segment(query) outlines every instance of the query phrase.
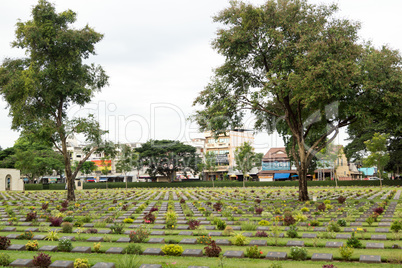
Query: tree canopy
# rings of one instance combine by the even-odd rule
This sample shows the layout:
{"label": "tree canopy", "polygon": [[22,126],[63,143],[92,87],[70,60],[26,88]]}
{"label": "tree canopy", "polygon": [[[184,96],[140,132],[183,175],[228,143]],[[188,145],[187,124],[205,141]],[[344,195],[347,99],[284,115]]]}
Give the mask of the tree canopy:
{"label": "tree canopy", "polygon": [[167,177],[169,182],[172,182],[174,174],[179,170],[185,174],[189,172],[197,172],[199,167],[200,159],[196,152],[196,148],[190,145],[183,144],[182,142],[170,140],[150,140],[134,150],[139,154],[139,166],[145,167],[148,174],[155,179],[159,175]]}
{"label": "tree canopy", "polygon": [[249,111],[257,117],[255,129],[272,131],[276,129],[290,146],[290,152],[298,171],[299,179],[299,201],[308,200],[307,181],[307,170],[316,153],[333,141],[340,129],[365,118],[376,112],[387,113],[395,112],[394,103],[401,103],[401,60],[398,52],[385,47],[378,51],[369,44],[360,44],[357,32],[361,26],[357,23],[335,17],[337,5],[312,5],[303,0],[270,0],[260,6],[235,1],[214,17],[214,21],[222,24],[212,45],[225,59],[224,64],[215,70],[215,75],[193,104],[203,106],[196,113],[195,117],[202,130],[212,130],[216,133],[221,133],[230,128],[241,127],[245,111]]}
{"label": "tree canopy", "polygon": [[[81,29],[75,29],[69,26],[76,21],[76,13],[69,10],[60,13],[56,13],[54,5],[44,0],[39,0],[38,4],[32,8],[32,19],[25,22],[18,22],[16,29],[16,39],[11,46],[26,50],[26,58],[16,59],[5,59],[0,68],[0,92],[8,103],[9,113],[12,118],[12,128],[35,134],[38,139],[50,141],[64,157],[65,172],[68,189],[67,200],[75,200],[74,187],[74,179],[83,164],[93,152],[101,148],[103,131],[99,128],[99,123],[92,117],[69,119],[67,112],[72,105],[82,106],[88,103],[97,91],[107,85],[108,78],[101,66],[89,65],[84,62],[95,53],[95,44],[102,40],[103,35],[96,32],[88,26]],[[74,170],[71,169],[70,156],[67,147],[67,138],[74,133],[84,134],[87,146],[85,155]]]}
{"label": "tree canopy", "polygon": [[249,172],[252,168],[257,166],[260,159],[256,157],[256,152],[255,154],[254,149],[249,142],[244,142],[243,144],[235,149],[235,153],[234,156],[236,165],[235,168],[236,169],[242,172],[243,176],[243,187],[245,187],[245,183],[246,177],[247,177]]}

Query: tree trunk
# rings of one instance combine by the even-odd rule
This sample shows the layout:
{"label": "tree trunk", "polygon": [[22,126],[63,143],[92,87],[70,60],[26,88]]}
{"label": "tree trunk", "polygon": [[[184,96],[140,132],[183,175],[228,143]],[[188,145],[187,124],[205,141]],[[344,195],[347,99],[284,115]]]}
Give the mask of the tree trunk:
{"label": "tree trunk", "polygon": [[308,166],[306,154],[303,147],[299,145],[299,146],[303,148],[299,148],[300,164],[298,165],[299,185],[299,201],[308,201],[309,199],[307,185],[307,172]]}
{"label": "tree trunk", "polygon": [[67,200],[70,201],[75,201],[74,184],[73,177],[71,169],[70,156],[68,151],[67,150],[66,140],[62,137],[62,149],[64,158],[65,168],[65,172],[67,187]]}

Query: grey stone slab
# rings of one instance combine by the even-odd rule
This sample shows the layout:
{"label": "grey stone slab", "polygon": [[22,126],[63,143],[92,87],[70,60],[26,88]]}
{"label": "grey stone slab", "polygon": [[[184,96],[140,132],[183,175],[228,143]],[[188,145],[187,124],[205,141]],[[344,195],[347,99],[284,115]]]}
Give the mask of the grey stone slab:
{"label": "grey stone slab", "polygon": [[74,253],[91,253],[91,247],[87,247],[81,246],[79,247],[74,247],[71,252]]}
{"label": "grey stone slab", "polygon": [[369,249],[384,249],[384,243],[366,243],[366,248]]}
{"label": "grey stone slab", "polygon": [[304,247],[304,241],[299,241],[289,240],[286,245],[287,246],[293,246]]}
{"label": "grey stone slab", "polygon": [[162,268],[162,265],[158,264],[143,264],[138,268]]}
{"label": "grey stone slab", "polygon": [[148,242],[146,243],[165,243],[165,242],[164,238],[150,238]]}
{"label": "grey stone slab", "polygon": [[98,234],[110,234],[113,232],[110,230],[102,229],[104,230],[98,230]]}
{"label": "grey stone slab", "polygon": [[266,256],[265,257],[266,259],[275,260],[286,260],[287,258],[287,253],[285,252],[268,252]]}
{"label": "grey stone slab", "polygon": [[160,236],[164,236],[165,235],[165,231],[153,231],[149,234],[151,235]]}
{"label": "grey stone slab", "polygon": [[368,263],[381,263],[381,256],[375,255],[360,255],[359,262]]}
{"label": "grey stone slab", "polygon": [[73,241],[77,241],[76,240],[75,236],[62,236],[62,238],[61,236],[59,240],[66,239]]}
{"label": "grey stone slab", "polygon": [[56,246],[48,245],[46,245],[41,247],[37,250],[40,251],[49,251],[53,252],[57,251],[58,247]]}
{"label": "grey stone slab", "polygon": [[115,242],[118,243],[129,243],[130,242],[130,238],[126,237],[122,237],[120,238]]}
{"label": "grey stone slab", "polygon": [[107,249],[105,253],[108,254],[122,254],[124,249],[125,248],[117,247],[112,247],[108,249],[108,251]]}
{"label": "grey stone slab", "polygon": [[388,233],[389,231],[389,229],[387,228],[375,228],[375,232],[378,233]]}
{"label": "grey stone slab", "polygon": [[205,229],[208,230],[215,230],[216,228],[216,226],[205,226]]}
{"label": "grey stone slab", "polygon": [[226,251],[223,255],[224,257],[229,258],[244,258],[244,253],[243,251],[239,251],[229,250],[230,251]]}
{"label": "grey stone slab", "polygon": [[143,255],[164,255],[164,254],[160,248],[147,248],[143,253]]}
{"label": "grey stone slab", "polygon": [[155,225],[155,227],[154,225],[152,229],[164,229],[167,227],[164,225]]}
{"label": "grey stone slab", "polygon": [[32,228],[28,228],[23,231],[37,232],[39,231],[39,228],[33,227]]}
{"label": "grey stone slab", "polygon": [[99,262],[97,263],[93,266],[90,268],[115,268],[115,264],[114,263],[106,262]]}
{"label": "grey stone slab", "polygon": [[311,258],[312,261],[333,261],[333,255],[328,253],[313,253],[312,257]]}
{"label": "grey stone slab", "polygon": [[186,239],[182,239],[179,243],[180,244],[195,244],[197,243],[197,239],[190,238],[192,239],[184,238]]}
{"label": "grey stone slab", "polygon": [[242,233],[242,235],[248,237],[252,237],[253,235],[253,233],[251,232],[246,232]]}
{"label": "grey stone slab", "polygon": [[265,226],[259,226],[255,229],[258,231],[269,231],[269,227]]}
{"label": "grey stone slab", "polygon": [[189,228],[189,226],[185,225],[180,225],[175,228],[178,230],[188,230]]}
{"label": "grey stone slab", "polygon": [[16,231],[16,227],[6,227],[1,230],[3,232],[12,232]]}
{"label": "grey stone slab", "polygon": [[387,240],[387,236],[385,235],[371,235],[371,240]]}
{"label": "grey stone slab", "polygon": [[347,239],[351,238],[351,234],[336,234],[336,237],[334,238],[339,239]]}
{"label": "grey stone slab", "polygon": [[302,238],[316,238],[317,236],[317,234],[313,233],[303,233],[302,236]]}
{"label": "grey stone slab", "polygon": [[211,232],[207,235],[210,236],[222,236],[222,232]]}
{"label": "grey stone slab", "polygon": [[18,239],[19,235],[20,234],[10,234],[6,236],[8,239]]}
{"label": "grey stone slab", "polygon": [[74,262],[72,261],[68,261],[56,260],[58,261],[54,261],[49,267],[50,268],[74,268]]}
{"label": "grey stone slab", "polygon": [[34,267],[33,259],[17,259],[11,263],[10,264],[9,266],[14,267]]}
{"label": "grey stone slab", "polygon": [[32,240],[44,240],[46,237],[46,235],[37,235],[33,236]]}
{"label": "grey stone slab", "polygon": [[249,244],[251,246],[256,246],[254,245],[259,246],[267,246],[267,241],[265,240],[251,240]]}
{"label": "grey stone slab", "polygon": [[25,245],[15,244],[11,245],[7,248],[7,250],[11,250],[20,251],[25,250]]}
{"label": "grey stone slab", "polygon": [[319,232],[326,232],[326,228],[324,227],[316,227],[312,230],[314,231]]}
{"label": "grey stone slab", "polygon": [[91,237],[87,239],[86,242],[102,242],[104,241],[103,237]]}
{"label": "grey stone slab", "polygon": [[390,227],[391,225],[391,223],[389,222],[379,222],[378,225],[378,227]]}
{"label": "grey stone slab", "polygon": [[31,222],[22,222],[18,224],[21,226],[31,226],[34,224]]}
{"label": "grey stone slab", "polygon": [[351,221],[350,226],[362,226],[362,222],[352,222]]}
{"label": "grey stone slab", "polygon": [[344,227],[344,232],[354,232],[358,229],[355,228],[352,228],[346,227],[345,229]]}
{"label": "grey stone slab", "polygon": [[337,248],[342,247],[344,243],[342,242],[335,242],[330,241],[326,242],[326,243],[325,247],[330,248]]}
{"label": "grey stone slab", "polygon": [[215,242],[217,245],[231,245],[231,242],[229,240],[225,239],[216,239]]}
{"label": "grey stone slab", "polygon": [[203,257],[203,251],[200,249],[187,249],[185,250],[184,250],[181,256],[200,257]]}
{"label": "grey stone slab", "polygon": [[191,231],[182,231],[177,235],[182,236],[192,236],[193,234],[193,232]]}

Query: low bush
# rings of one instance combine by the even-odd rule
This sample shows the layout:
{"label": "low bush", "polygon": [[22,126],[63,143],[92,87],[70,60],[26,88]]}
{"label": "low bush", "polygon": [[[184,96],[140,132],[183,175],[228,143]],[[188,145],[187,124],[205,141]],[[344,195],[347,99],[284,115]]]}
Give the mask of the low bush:
{"label": "low bush", "polygon": [[166,245],[162,247],[162,251],[165,255],[174,256],[181,256],[184,250],[182,246],[174,244],[169,244],[171,245]]}
{"label": "low bush", "polygon": [[33,238],[34,234],[33,235],[32,231],[26,231],[17,237],[19,238],[17,239],[24,240],[31,240]]}
{"label": "low bush", "polygon": [[290,226],[287,232],[287,236],[290,238],[297,238],[298,236],[297,227],[295,226]]}
{"label": "low bush", "polygon": [[58,246],[58,250],[66,252],[70,252],[73,248],[72,243],[70,239],[62,239],[60,240],[59,241]]}
{"label": "low bush", "polygon": [[261,258],[261,257],[263,253],[258,247],[257,245],[253,246],[252,246],[248,248],[246,248],[246,256],[250,258]]}
{"label": "low bush", "polygon": [[402,220],[395,220],[391,225],[390,229],[394,232],[397,233],[402,230]]}
{"label": "low bush", "polygon": [[348,247],[357,248],[362,248],[362,244],[360,240],[359,239],[355,237],[355,233],[352,233],[352,237],[348,239],[347,240],[346,244]]}
{"label": "low bush", "polygon": [[129,244],[128,246],[124,248],[123,253],[126,254],[130,254],[141,255],[143,252],[142,247],[140,245],[134,244]]}
{"label": "low bush", "polygon": [[307,249],[302,247],[292,247],[290,251],[290,258],[294,260],[306,260],[307,258]]}
{"label": "low bush", "polygon": [[137,243],[144,243],[147,238],[149,237],[150,233],[151,232],[147,229],[145,228],[141,228],[130,232],[129,236],[130,240],[130,242]]}
{"label": "low bush", "polygon": [[78,258],[74,260],[74,268],[89,268],[90,266],[89,261],[88,263],[88,259],[84,258]]}
{"label": "low bush", "polygon": [[257,231],[255,235],[257,237],[268,237],[268,234],[264,231]]}
{"label": "low bush", "polygon": [[26,243],[25,246],[26,250],[31,251],[37,251],[39,246],[37,240],[33,240],[35,241],[28,241],[27,245]]}
{"label": "low bush", "polygon": [[69,222],[63,222],[62,225],[62,232],[65,233],[72,233],[73,229],[73,225]]}
{"label": "low bush", "polygon": [[122,223],[112,223],[114,224],[110,227],[110,231],[111,230],[113,234],[122,234],[124,229],[124,224]]}
{"label": "low bush", "polygon": [[49,267],[52,262],[51,260],[51,256],[42,252],[41,252],[37,254],[39,255],[34,256],[33,261],[34,266],[37,267],[45,268]]}
{"label": "low bush", "polygon": [[7,266],[11,263],[10,256],[8,254],[4,253],[0,253],[0,265],[3,266]]}
{"label": "low bush", "polygon": [[246,237],[240,233],[238,233],[233,236],[231,240],[232,244],[236,245],[237,246],[243,246],[247,244],[248,244],[248,240],[247,237]]}
{"label": "low bush", "polygon": [[209,246],[204,247],[206,257],[219,257],[219,255],[222,250],[219,246],[218,247],[213,239],[208,245]]}
{"label": "low bush", "polygon": [[198,226],[200,226],[200,221],[194,219],[190,219],[188,222],[189,228],[190,230],[194,230],[197,229]]}
{"label": "low bush", "polygon": [[340,247],[339,250],[341,257],[345,260],[350,260],[351,256],[353,255],[354,251],[353,247],[349,247],[349,246],[344,245]]}
{"label": "low bush", "polygon": [[206,244],[206,245],[211,243],[212,240],[210,236],[202,236],[197,238],[197,243],[200,244]]}

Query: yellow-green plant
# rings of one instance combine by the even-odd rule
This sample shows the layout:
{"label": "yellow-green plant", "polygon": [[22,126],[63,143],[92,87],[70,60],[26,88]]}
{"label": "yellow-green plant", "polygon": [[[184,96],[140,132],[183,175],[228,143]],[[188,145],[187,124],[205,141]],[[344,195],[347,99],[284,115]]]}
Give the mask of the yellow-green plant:
{"label": "yellow-green plant", "polygon": [[97,253],[99,253],[102,246],[100,242],[98,243],[94,243],[94,245],[93,248],[94,246],[94,251]]}
{"label": "yellow-green plant", "polygon": [[34,251],[38,250],[39,246],[37,240],[32,240],[34,241],[28,241],[26,245],[25,243],[25,246],[26,250],[30,251]]}
{"label": "yellow-green plant", "polygon": [[74,268],[89,268],[90,266],[88,260],[89,259],[83,258],[78,258],[74,260]]}
{"label": "yellow-green plant", "polygon": [[176,256],[181,256],[182,252],[183,254],[184,249],[179,245],[173,244],[169,244],[171,245],[164,245],[162,248],[162,250],[165,255]]}
{"label": "yellow-green plant", "polygon": [[50,231],[47,235],[45,239],[49,241],[57,241],[59,238],[58,232],[56,231]]}
{"label": "yellow-green plant", "polygon": [[258,225],[263,226],[270,226],[271,224],[269,221],[265,220],[261,220],[258,224]]}
{"label": "yellow-green plant", "polygon": [[353,255],[354,251],[353,247],[349,247],[345,245],[339,248],[340,253],[343,259],[348,260],[350,260],[351,256]]}

